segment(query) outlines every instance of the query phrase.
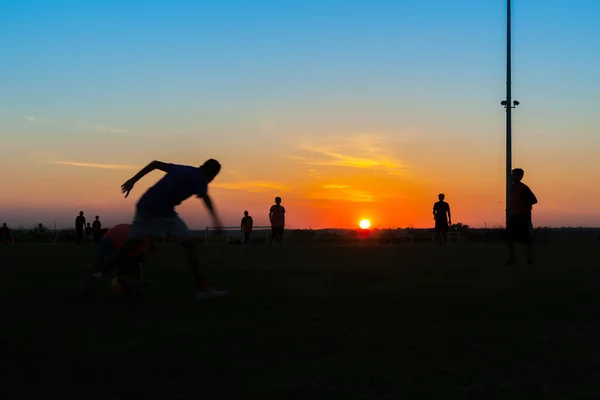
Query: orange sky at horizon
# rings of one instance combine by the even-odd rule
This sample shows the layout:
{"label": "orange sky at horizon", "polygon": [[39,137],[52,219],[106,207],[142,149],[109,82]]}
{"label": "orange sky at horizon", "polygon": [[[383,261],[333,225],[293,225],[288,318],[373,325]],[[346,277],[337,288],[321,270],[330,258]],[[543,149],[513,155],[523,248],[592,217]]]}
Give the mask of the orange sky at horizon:
{"label": "orange sky at horizon", "polygon": [[[299,140],[297,145],[274,156],[257,149],[251,156],[238,157],[243,148],[232,148],[215,156],[223,163],[222,172],[211,185],[209,189],[226,225],[237,226],[245,209],[251,212],[257,225],[268,225],[268,209],[276,196],[281,196],[288,212],[287,223],[289,228],[356,228],[361,219],[368,219],[374,228],[417,227],[432,227],[432,206],[439,192],[445,193],[452,209],[453,221],[475,226],[503,226],[504,190],[501,148],[479,157],[473,156],[473,164],[449,161],[456,156],[405,143],[395,143],[385,136],[371,134],[313,140],[312,144]],[[106,158],[106,163],[100,163],[97,158],[85,162],[75,157],[68,160],[30,160],[26,168],[3,178],[2,187],[11,187],[13,191],[0,193],[0,207],[6,211],[0,218],[15,224],[23,222],[10,218],[10,209],[44,209],[44,215],[31,220],[52,220],[52,209],[59,215],[58,225],[69,226],[80,208],[90,218],[99,213],[106,222],[119,223],[130,218],[138,197],[153,183],[161,177],[162,172],[154,172],[139,182],[128,199],[124,200],[119,190],[121,184],[151,160],[124,163],[116,156]],[[579,214],[577,209],[569,210],[559,204],[569,200],[570,193],[553,187],[551,181],[528,175],[526,166],[526,181],[541,200],[535,210],[536,224],[561,224],[544,222],[558,213],[574,218]],[[189,199],[178,210],[194,229],[212,225],[201,202]],[[210,156],[199,157],[182,151],[182,156],[157,152],[153,158],[163,161],[197,165]],[[585,185],[585,179],[571,179],[573,186]],[[551,173],[559,173],[565,166],[557,166]]]}

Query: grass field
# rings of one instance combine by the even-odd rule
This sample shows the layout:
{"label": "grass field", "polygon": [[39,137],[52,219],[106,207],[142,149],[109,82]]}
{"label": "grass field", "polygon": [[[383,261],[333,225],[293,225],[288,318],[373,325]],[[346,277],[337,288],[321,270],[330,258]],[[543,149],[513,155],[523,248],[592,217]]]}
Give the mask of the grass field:
{"label": "grass field", "polygon": [[502,245],[455,244],[440,250],[427,243],[403,246],[270,248],[263,246],[210,246],[201,248],[207,272],[214,286],[231,292],[227,298],[196,302],[179,246],[162,244],[148,264],[147,273],[152,283],[148,295],[142,299],[118,298],[108,291],[98,291],[86,299],[75,294],[89,271],[94,245],[22,245],[0,247],[2,314],[0,399],[17,399],[384,399],[419,398],[452,399],[556,399],[599,398],[600,392],[600,271],[597,260],[600,249],[595,242],[568,243],[538,247],[537,265],[531,269],[502,267],[506,254]]}

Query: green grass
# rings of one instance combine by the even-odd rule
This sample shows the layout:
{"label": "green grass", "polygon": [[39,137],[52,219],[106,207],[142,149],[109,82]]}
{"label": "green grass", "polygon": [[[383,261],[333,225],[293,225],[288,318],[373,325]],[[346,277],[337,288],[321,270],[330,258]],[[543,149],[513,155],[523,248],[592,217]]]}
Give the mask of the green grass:
{"label": "green grass", "polygon": [[152,283],[148,295],[142,299],[118,298],[108,291],[98,291],[86,299],[75,294],[89,272],[94,247],[30,245],[0,247],[2,310],[0,376],[0,399],[157,399],[390,399],[413,398],[468,399],[597,398],[600,394],[600,274],[597,243],[539,246],[537,265],[532,269],[502,267],[506,256],[504,246],[459,244],[438,250],[430,245],[387,247],[292,247],[284,249],[234,246],[201,248],[207,273],[215,287],[231,292],[227,298],[196,302],[179,245],[162,245],[148,263],[147,274]]}

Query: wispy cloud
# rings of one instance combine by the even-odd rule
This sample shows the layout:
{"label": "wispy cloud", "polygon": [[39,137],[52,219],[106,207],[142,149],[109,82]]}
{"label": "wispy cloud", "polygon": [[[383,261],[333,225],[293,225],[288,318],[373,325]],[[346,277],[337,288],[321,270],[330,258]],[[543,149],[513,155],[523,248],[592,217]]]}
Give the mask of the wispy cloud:
{"label": "wispy cloud", "polygon": [[129,133],[129,130],[122,128],[109,126],[102,124],[93,124],[85,122],[77,121],[73,121],[61,119],[42,118],[28,115],[24,117],[28,122],[33,123],[39,124],[48,123],[63,123],[73,125],[80,128],[92,130],[100,132],[113,133]]}
{"label": "wispy cloud", "polygon": [[324,185],[323,188],[328,189],[345,189],[351,187],[347,185],[327,184],[329,185]]}
{"label": "wispy cloud", "polygon": [[111,164],[89,163],[66,161],[54,161],[49,164],[62,165],[76,167],[92,168],[107,169],[117,169],[121,170],[126,169],[128,170],[133,169],[139,169],[142,167],[133,165]]}
{"label": "wispy cloud", "polygon": [[275,190],[283,192],[289,190],[284,186],[276,183],[263,181],[239,181],[241,182],[215,183],[210,186],[223,189],[234,190],[240,190],[250,192],[264,192],[270,190]]}
{"label": "wispy cloud", "polygon": [[95,124],[91,124],[78,122],[76,125],[81,128],[95,130],[100,132],[117,133],[129,133],[128,129],[106,126],[107,125]]}
{"label": "wispy cloud", "polygon": [[46,123],[59,123],[64,121],[60,119],[41,118],[32,116],[25,116],[25,119],[31,123],[39,123],[37,124]]}

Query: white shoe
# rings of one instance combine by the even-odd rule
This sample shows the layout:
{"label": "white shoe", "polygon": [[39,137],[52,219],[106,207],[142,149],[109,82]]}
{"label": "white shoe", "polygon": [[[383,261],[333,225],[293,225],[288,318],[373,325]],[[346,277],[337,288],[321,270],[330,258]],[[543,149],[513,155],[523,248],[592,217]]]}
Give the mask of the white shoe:
{"label": "white shoe", "polygon": [[204,291],[197,291],[196,294],[197,299],[201,300],[218,297],[222,297],[228,294],[224,291],[217,290],[212,288]]}

